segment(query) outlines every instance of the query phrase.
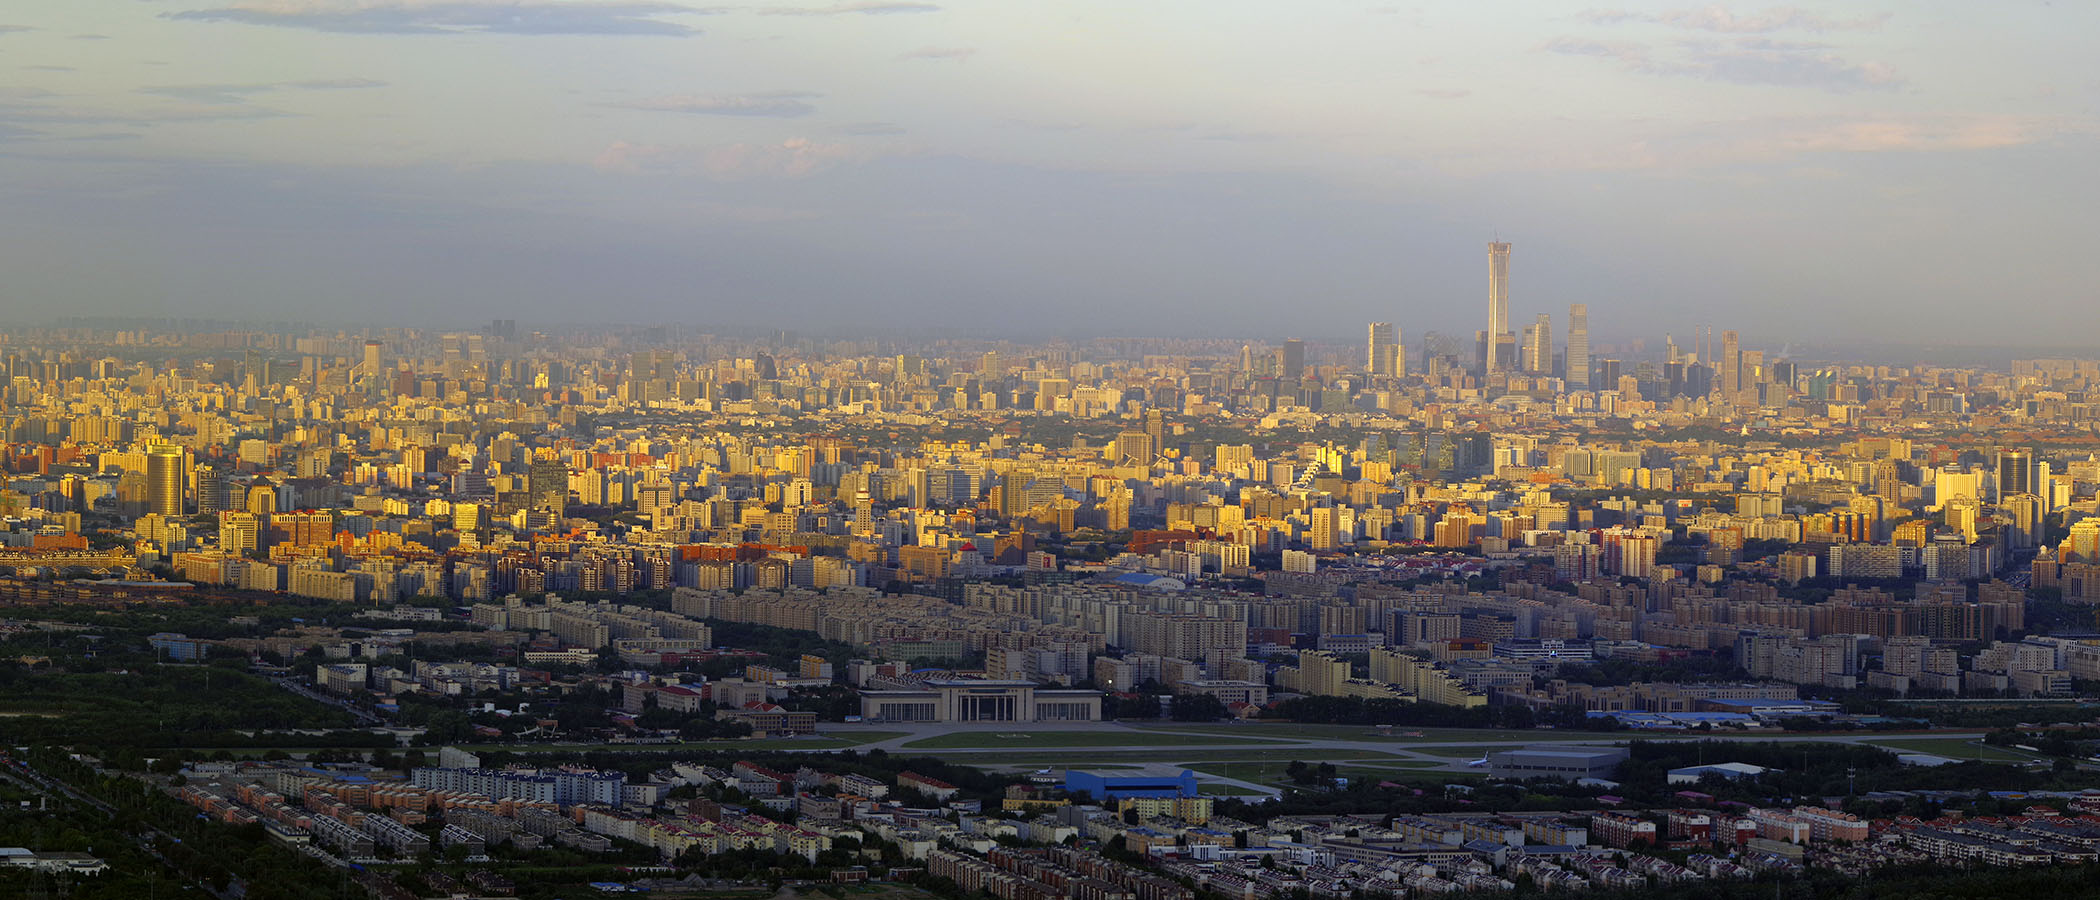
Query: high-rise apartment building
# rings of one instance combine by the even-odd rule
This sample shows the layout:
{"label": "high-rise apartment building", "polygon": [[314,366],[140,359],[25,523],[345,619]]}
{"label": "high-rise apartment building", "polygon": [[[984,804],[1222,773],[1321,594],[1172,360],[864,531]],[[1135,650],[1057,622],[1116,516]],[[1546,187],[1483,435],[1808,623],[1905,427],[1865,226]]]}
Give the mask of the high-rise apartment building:
{"label": "high-rise apartment building", "polygon": [[146,513],[173,518],[182,517],[185,513],[187,470],[184,451],[180,446],[166,443],[154,443],[145,448],[146,488]]}
{"label": "high-rise apartment building", "polygon": [[2039,496],[2024,492],[2001,493],[1999,504],[2005,526],[2001,533],[2007,546],[2016,550],[2032,549],[2038,546],[2045,510],[2043,502]]}
{"label": "high-rise apartment building", "polygon": [[[1586,304],[1572,304],[1569,313],[1569,328],[1565,361],[1565,379],[1570,390],[1587,390],[1591,387],[1590,370],[1590,351]],[[1675,353],[1673,344],[1671,352],[1673,362]]]}
{"label": "high-rise apartment building", "polygon": [[2067,562],[2100,563],[2100,519],[2087,517],[2073,524],[2058,551],[2060,561]]}
{"label": "high-rise apartment building", "polygon": [[1314,550],[1332,550],[1338,545],[1339,508],[1328,506],[1310,508],[1307,512],[1310,521],[1307,538],[1308,546]]}
{"label": "high-rise apartment building", "polygon": [[1304,377],[1305,361],[1305,349],[1303,340],[1293,338],[1285,341],[1279,351],[1279,367],[1283,378],[1290,380],[1299,380]]}
{"label": "high-rise apartment building", "polygon": [[1126,430],[1118,435],[1115,441],[1113,450],[1117,465],[1150,465],[1157,457],[1157,445],[1150,433],[1142,430]]}

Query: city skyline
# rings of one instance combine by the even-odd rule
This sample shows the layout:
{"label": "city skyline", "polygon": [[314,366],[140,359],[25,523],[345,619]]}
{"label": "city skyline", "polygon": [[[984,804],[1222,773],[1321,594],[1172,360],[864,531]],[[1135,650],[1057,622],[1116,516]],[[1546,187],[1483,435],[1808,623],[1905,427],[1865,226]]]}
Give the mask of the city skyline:
{"label": "city skyline", "polygon": [[[2092,181],[2095,84],[2079,73],[2079,41],[2100,11],[2045,5],[1775,8],[1662,3],[1623,8],[1401,9],[1339,3],[1292,10],[1253,4],[1028,7],[918,3],[697,8],[671,4],[179,0],[152,4],[17,3],[0,21],[13,86],[0,99],[0,171],[6,178],[10,321],[67,314],[462,322],[506,315],[542,321],[683,322],[758,329],[789,319],[850,328],[859,312],[1007,334],[1069,323],[1096,333],[1349,335],[1369,320],[1463,336],[1478,330],[1476,247],[1495,236],[1525,244],[1515,309],[1597,308],[1600,336],[1673,333],[1728,323],[1751,335],[2020,345],[2091,306],[2100,271],[2073,244],[2095,215],[2058,186]],[[2010,298],[2022,315],[1981,319],[1973,312]]]}
{"label": "city skyline", "polygon": [[[1394,323],[1335,322],[1301,338],[1296,332],[1222,333],[1217,335],[1115,334],[1076,330],[1066,332],[890,326],[862,328],[736,326],[709,328],[679,322],[629,323],[500,320],[511,324],[517,336],[568,339],[593,335],[673,343],[694,339],[742,341],[758,352],[810,342],[868,341],[903,349],[957,345],[1008,346],[1043,340],[1072,345],[1116,344],[1155,345],[1195,357],[1244,352],[1271,360],[1293,340],[1306,348],[1308,363],[1359,371],[1366,356],[1365,326],[1391,325],[1407,343],[1394,345],[1411,376],[1422,374],[1413,367],[1431,342],[1465,343],[1467,350],[1446,349],[1475,369],[1471,340],[1433,329],[1413,331]],[[1806,365],[1979,366],[2002,369],[2010,362],[2022,358],[2078,358],[2087,351],[2069,343],[1998,344],[1978,342],[1920,344],[1827,339],[1822,341],[1745,332],[1740,339],[1744,346],[1764,352],[1774,361],[1787,360]],[[69,333],[134,330],[140,333],[197,334],[228,332],[247,334],[383,336],[396,335],[434,336],[488,333],[491,321],[456,319],[423,324],[292,320],[71,316],[30,323],[0,322],[0,329],[24,341]],[[1673,351],[1684,359],[1714,359],[1719,353],[1720,329],[1703,325],[1678,333],[1613,333],[1586,341],[1586,356],[1593,361],[1609,358],[1631,364],[1669,362]],[[1556,344],[1557,356],[1566,356],[1567,335]]]}
{"label": "city skyline", "polygon": [[[62,815],[94,828],[96,857],[44,843],[8,852],[11,865],[96,876],[103,897],[225,881],[256,900],[416,896],[402,882],[567,896],[607,876],[578,853],[649,863],[654,877],[750,879],[754,858],[810,880],[881,881],[896,900],[966,900],[937,879],[1012,865],[1048,879],[1011,900],[1133,900],[1040,867],[1120,845],[1154,900],[1201,900],[1169,875],[1252,900],[1289,900],[1307,877],[1396,900],[1449,885],[1629,888],[1686,876],[1647,846],[1728,880],[1749,877],[1719,852],[1808,886],[1931,861],[1992,865],[1994,878],[2046,877],[2095,858],[2091,711],[2071,702],[2100,680],[2100,360],[2026,356],[1991,365],[1811,363],[1727,329],[1701,329],[1637,360],[1589,342],[1587,305],[1570,304],[1562,328],[1495,277],[1524,326],[1523,359],[1492,373],[1452,337],[1372,320],[1349,342],[1113,338],[1019,341],[728,336],[672,327],[544,332],[504,316],[467,329],[304,329],[104,322],[0,331],[0,597],[10,604],[0,708],[22,711],[4,777],[53,803],[0,811],[15,826]],[[229,865],[151,851],[170,827],[191,843],[245,841]],[[136,795],[151,827],[126,833],[84,791]],[[868,836],[924,842],[924,870],[887,842],[881,862],[846,850]],[[1204,756],[1188,769],[1152,767],[1168,747]],[[1165,792],[1171,793],[1093,806],[1111,786]],[[1259,866],[1208,867],[1226,847]],[[1151,770],[1086,771],[1122,757]]]}
{"label": "city skyline", "polygon": [[0,792],[0,897],[312,900],[611,895],[894,900],[1419,900],[1426,897],[2078,896],[2092,892],[2100,828],[2100,362],[2090,341],[2100,287],[2089,184],[2100,184],[2100,4],[1931,0],[1473,2],[1128,0],[16,0],[0,10]]}

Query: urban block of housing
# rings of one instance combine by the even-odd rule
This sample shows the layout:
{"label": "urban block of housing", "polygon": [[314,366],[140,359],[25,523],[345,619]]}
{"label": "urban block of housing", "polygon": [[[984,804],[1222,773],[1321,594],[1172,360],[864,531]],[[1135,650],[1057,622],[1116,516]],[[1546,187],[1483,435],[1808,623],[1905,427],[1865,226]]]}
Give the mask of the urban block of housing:
{"label": "urban block of housing", "polygon": [[[1004,700],[965,710],[925,678],[861,679],[871,720],[1088,719],[1100,708],[1068,682],[1119,691],[1149,680],[1256,710],[1282,693],[1583,707],[1609,713],[1757,713],[1742,704],[1796,699],[1774,684],[1651,692],[1534,681],[1557,662],[1727,653],[1750,677],[1785,684],[1927,693],[2057,695],[2100,673],[2100,647],[2029,631],[2029,593],[2100,604],[2100,457],[2059,448],[2092,443],[2094,362],[2020,359],[2006,369],[1798,362],[1746,348],[1731,331],[1715,346],[1627,343],[1621,359],[1590,353],[1586,308],[1558,350],[1548,322],[1482,335],[1470,360],[1452,341],[1425,339],[1417,355],[1383,322],[1347,351],[1287,341],[1272,352],[1194,340],[1105,340],[1083,345],[934,342],[889,353],[868,342],[516,333],[50,330],[8,336],[2,592],[19,601],[177,597],[233,588],[388,609],[421,597],[471,609],[470,621],[529,644],[519,662],[551,663],[609,650],[635,666],[674,664],[714,644],[707,619],[813,631],[889,659],[983,657],[987,681],[1013,682]],[[453,673],[363,672],[374,690],[455,690]],[[402,606],[403,625],[445,612]]]}

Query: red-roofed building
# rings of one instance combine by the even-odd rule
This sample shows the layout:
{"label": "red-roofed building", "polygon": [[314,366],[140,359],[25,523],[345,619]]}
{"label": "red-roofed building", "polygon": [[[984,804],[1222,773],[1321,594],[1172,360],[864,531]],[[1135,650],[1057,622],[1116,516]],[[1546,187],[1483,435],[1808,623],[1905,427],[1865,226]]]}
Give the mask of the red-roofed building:
{"label": "red-roofed building", "polygon": [[754,700],[735,708],[718,710],[716,714],[717,720],[731,720],[744,722],[750,726],[754,735],[762,737],[795,734],[814,734],[817,720],[815,712],[791,711],[772,703]]}
{"label": "red-roofed building", "polygon": [[937,779],[912,772],[904,772],[898,776],[898,787],[912,789],[945,803],[959,793],[959,788]]}
{"label": "red-roofed building", "polygon": [[757,764],[740,760],[731,767],[732,774],[736,777],[738,790],[755,797],[780,796],[788,791],[792,784],[792,777]]}
{"label": "red-roofed building", "polygon": [[702,691],[678,686],[670,686],[661,688],[654,692],[657,707],[667,710],[690,713],[699,711],[707,699]]}

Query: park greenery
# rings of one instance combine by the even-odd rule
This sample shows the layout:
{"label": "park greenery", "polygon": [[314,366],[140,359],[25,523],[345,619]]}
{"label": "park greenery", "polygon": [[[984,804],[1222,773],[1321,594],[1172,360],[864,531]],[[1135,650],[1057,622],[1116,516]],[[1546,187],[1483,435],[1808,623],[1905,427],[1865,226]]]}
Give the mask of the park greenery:
{"label": "park greenery", "polygon": [[149,666],[90,673],[0,665],[0,709],[13,714],[6,722],[11,741],[46,746],[98,747],[102,752],[142,751],[157,748],[310,746],[317,742],[373,746],[372,735],[349,731],[355,724],[350,714],[289,693],[264,678],[213,665]]}

